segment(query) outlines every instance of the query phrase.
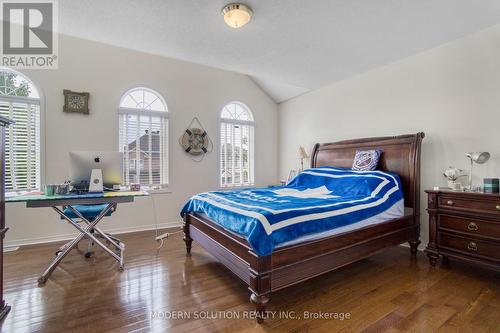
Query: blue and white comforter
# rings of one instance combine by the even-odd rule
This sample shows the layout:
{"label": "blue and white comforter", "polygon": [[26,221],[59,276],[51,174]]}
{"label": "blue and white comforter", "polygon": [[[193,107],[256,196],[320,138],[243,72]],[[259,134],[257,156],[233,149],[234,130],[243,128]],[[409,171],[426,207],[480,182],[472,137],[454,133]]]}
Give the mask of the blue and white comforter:
{"label": "blue and white comforter", "polygon": [[401,183],[397,175],[380,171],[354,171],[350,169],[322,167],[306,170],[293,179],[289,185],[282,187],[207,192],[196,195],[189,200],[182,210],[181,216],[191,212],[203,213],[221,226],[246,238],[256,253],[261,256],[268,255],[279,245],[307,235],[333,229],[355,223],[384,212],[403,199],[403,195]]}

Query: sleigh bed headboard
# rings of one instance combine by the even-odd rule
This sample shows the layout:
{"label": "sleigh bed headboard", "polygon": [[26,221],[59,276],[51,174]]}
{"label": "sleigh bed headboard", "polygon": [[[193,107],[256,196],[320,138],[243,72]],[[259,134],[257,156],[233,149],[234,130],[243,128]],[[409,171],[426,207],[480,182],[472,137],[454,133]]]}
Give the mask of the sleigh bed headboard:
{"label": "sleigh bed headboard", "polygon": [[348,168],[352,167],[353,162],[356,150],[381,149],[382,153],[377,169],[379,170],[392,172],[398,174],[401,180],[403,187],[405,206],[413,208],[414,214],[419,216],[420,178],[420,160],[421,142],[425,135],[422,131],[415,134],[386,137],[367,138],[341,141],[332,143],[316,144],[314,147],[311,158],[311,167],[327,166],[344,167]]}

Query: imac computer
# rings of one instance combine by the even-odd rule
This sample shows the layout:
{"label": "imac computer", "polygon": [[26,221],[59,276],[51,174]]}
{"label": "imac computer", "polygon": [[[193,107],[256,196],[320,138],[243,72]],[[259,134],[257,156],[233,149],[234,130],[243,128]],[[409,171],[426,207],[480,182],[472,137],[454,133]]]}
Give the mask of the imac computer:
{"label": "imac computer", "polygon": [[70,173],[71,184],[78,190],[87,190],[90,192],[101,192],[105,189],[113,189],[114,185],[120,185],[122,182],[122,176],[123,154],[119,152],[91,151],[74,151],[69,153]]}

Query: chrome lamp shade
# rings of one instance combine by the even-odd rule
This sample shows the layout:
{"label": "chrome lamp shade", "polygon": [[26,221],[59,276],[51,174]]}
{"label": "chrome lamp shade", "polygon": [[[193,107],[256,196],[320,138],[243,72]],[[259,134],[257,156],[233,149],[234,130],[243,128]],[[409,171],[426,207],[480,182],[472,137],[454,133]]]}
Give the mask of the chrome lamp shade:
{"label": "chrome lamp shade", "polygon": [[469,177],[469,190],[473,190],[472,181],[472,175],[473,167],[474,163],[481,164],[483,164],[487,162],[490,158],[490,153],[488,152],[471,152],[466,155],[470,160],[471,161]]}

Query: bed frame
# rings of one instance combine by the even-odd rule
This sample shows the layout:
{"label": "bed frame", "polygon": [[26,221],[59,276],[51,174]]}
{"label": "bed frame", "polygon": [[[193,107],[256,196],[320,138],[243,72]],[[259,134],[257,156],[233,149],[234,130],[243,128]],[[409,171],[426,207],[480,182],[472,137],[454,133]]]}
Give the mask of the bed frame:
{"label": "bed frame", "polygon": [[203,248],[248,285],[251,293],[250,300],[255,306],[259,324],[265,317],[265,309],[271,293],[304,281],[370,256],[386,248],[409,242],[412,256],[416,254],[419,243],[420,150],[424,133],[389,137],[367,138],[315,145],[311,158],[311,167],[328,166],[351,167],[356,149],[366,149],[379,148],[383,150],[378,169],[397,173],[402,181],[405,205],[405,212],[403,217],[353,231],[275,249],[273,253],[267,256],[258,256],[245,239],[220,227],[205,215],[195,213],[186,215],[184,219],[184,238],[188,257],[191,252],[192,240],[196,241]]}

